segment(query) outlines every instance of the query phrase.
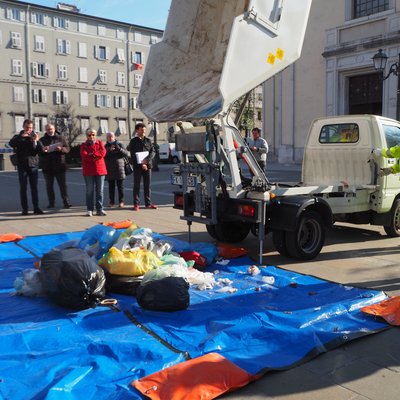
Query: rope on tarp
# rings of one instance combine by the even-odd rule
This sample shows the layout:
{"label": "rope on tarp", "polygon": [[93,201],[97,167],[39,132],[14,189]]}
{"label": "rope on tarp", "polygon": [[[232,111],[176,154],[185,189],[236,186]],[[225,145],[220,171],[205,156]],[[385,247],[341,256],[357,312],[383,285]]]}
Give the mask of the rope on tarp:
{"label": "rope on tarp", "polygon": [[31,250],[20,244],[21,243],[16,242],[15,245],[19,247],[36,258],[40,260],[41,258],[40,256],[35,253]]}
{"label": "rope on tarp", "polygon": [[144,325],[139,322],[128,310],[124,310],[124,313],[132,323],[133,323],[139,328],[154,338],[169,349],[175,353],[180,354],[184,357],[186,361],[187,361],[193,358],[190,355],[187,351],[183,351],[176,348],[163,339],[153,331],[148,328]]}

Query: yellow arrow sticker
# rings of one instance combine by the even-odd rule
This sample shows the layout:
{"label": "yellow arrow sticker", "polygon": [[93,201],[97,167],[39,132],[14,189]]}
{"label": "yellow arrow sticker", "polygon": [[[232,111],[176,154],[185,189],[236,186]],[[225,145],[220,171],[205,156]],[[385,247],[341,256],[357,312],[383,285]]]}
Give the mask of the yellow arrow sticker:
{"label": "yellow arrow sticker", "polygon": [[267,62],[272,65],[275,63],[275,58],[276,58],[274,54],[270,53],[268,55]]}
{"label": "yellow arrow sticker", "polygon": [[276,54],[276,58],[279,58],[277,59],[282,60],[284,56],[284,51],[282,49],[278,48]]}

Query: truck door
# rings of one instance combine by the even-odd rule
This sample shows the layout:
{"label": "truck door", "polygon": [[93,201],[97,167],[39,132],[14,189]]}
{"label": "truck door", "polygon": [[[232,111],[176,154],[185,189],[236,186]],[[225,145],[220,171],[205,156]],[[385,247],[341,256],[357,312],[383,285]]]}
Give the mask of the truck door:
{"label": "truck door", "polygon": [[[390,148],[400,144],[400,127],[395,125],[383,124],[383,129],[386,141],[386,147],[383,142],[383,147]],[[384,183],[383,183],[388,195],[394,196],[400,192],[400,174],[391,174],[383,178]],[[384,164],[380,167],[391,167],[400,162],[400,158],[383,158],[382,163]]]}

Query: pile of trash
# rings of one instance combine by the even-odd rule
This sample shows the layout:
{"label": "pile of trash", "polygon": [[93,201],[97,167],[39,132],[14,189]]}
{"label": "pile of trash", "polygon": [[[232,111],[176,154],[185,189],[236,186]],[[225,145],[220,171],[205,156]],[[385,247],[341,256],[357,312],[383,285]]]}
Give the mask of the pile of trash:
{"label": "pile of trash", "polygon": [[15,280],[14,285],[17,294],[28,296],[47,295],[58,305],[74,309],[83,309],[96,306],[105,298],[106,292],[135,296],[140,306],[146,309],[165,311],[185,310],[190,304],[189,287],[201,290],[209,290],[218,284],[213,273],[204,271],[205,267],[215,261],[218,255],[218,248],[213,243],[200,243],[192,244],[159,235],[146,228],[140,228],[132,224],[121,233],[112,226],[97,225],[87,230],[80,240],[66,242],[54,248],[43,256],[37,269],[27,269]]}

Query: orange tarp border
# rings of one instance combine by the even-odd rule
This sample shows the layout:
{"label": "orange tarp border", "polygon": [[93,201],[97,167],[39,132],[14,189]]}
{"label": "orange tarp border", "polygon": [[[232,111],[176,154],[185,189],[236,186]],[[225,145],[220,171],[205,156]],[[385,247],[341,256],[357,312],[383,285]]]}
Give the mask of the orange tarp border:
{"label": "orange tarp border", "polygon": [[376,316],[382,317],[385,321],[391,325],[396,326],[400,326],[400,296],[396,296],[385,300],[379,303],[364,307],[361,310],[362,312]]}
{"label": "orange tarp border", "polygon": [[131,385],[152,400],[159,400],[172,399],[176,400],[191,399],[213,399],[226,392],[245,386],[251,381],[256,378],[231,362],[224,357],[216,353],[210,353],[200,357],[178,364],[132,382]]}

